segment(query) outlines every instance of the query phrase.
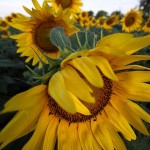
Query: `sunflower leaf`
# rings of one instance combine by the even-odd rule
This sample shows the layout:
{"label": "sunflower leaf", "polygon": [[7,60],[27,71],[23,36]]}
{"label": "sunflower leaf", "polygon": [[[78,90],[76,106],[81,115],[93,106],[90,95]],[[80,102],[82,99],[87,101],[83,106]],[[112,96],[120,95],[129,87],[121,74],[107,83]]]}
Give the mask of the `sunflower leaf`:
{"label": "sunflower leaf", "polygon": [[57,47],[60,49],[58,50],[64,51],[66,49],[73,49],[71,48],[71,44],[70,40],[65,33],[64,29],[61,27],[55,27],[57,28],[53,28],[50,33],[50,39],[53,44]]}
{"label": "sunflower leaf", "polygon": [[86,39],[87,43],[86,43],[88,48],[91,49],[95,47],[96,45],[96,39],[94,33],[92,33],[92,32],[88,30],[86,33],[86,34],[87,39],[86,37],[87,41]]}
{"label": "sunflower leaf", "polygon": [[84,46],[85,48],[86,42],[86,35],[84,31],[80,31],[76,33],[71,36],[70,35],[70,39],[72,46],[72,48],[77,51],[83,49]]}

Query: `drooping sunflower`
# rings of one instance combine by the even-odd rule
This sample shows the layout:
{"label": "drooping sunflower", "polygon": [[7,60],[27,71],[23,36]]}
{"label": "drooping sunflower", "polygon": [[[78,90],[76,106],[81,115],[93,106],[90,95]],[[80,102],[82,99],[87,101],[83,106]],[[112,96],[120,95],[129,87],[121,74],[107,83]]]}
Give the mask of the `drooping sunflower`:
{"label": "drooping sunflower", "polygon": [[150,15],[149,17],[145,23],[142,28],[142,30],[146,32],[150,32]]}
{"label": "drooping sunflower", "polygon": [[59,7],[60,5],[64,11],[66,9],[69,8],[73,14],[76,14],[80,12],[81,10],[81,8],[80,7],[84,4],[80,1],[82,0],[47,0],[47,1],[52,3],[52,7],[55,7],[53,8],[57,10]]}
{"label": "drooping sunflower", "polygon": [[100,150],[102,149],[107,150],[126,150],[126,148],[118,133],[121,133],[127,141],[135,140],[136,136],[131,126],[132,126],[144,135],[148,135],[148,132],[142,120],[150,123],[150,115],[134,102],[132,101],[150,102],[150,85],[146,83],[150,81],[150,69],[142,66],[131,64],[132,63],[141,60],[146,60],[150,59],[150,56],[142,55],[134,55],[138,50],[149,45],[150,36],[140,37],[135,38],[132,34],[115,34],[102,38],[93,49],[85,49],[71,54],[61,62],[59,71],[54,74],[50,79],[48,85],[39,85],[28,90],[13,97],[5,105],[0,114],[13,111],[18,111],[14,117],[0,132],[0,137],[1,149],[11,142],[27,134],[32,131],[34,131],[32,136],[28,142],[24,145],[23,150],[53,150],[57,140],[58,149],[87,150],[95,149]]}
{"label": "drooping sunflower", "polygon": [[60,26],[64,28],[67,35],[70,35],[77,31],[77,28],[73,25],[75,21],[75,19],[70,17],[71,13],[69,9],[67,9],[63,11],[61,7],[56,11],[50,6],[48,4],[46,1],[44,1],[42,7],[39,4],[37,0],[32,0],[35,7],[35,9],[29,10],[28,8],[24,7],[24,8],[29,15],[31,15],[31,17],[27,17],[22,15],[20,15],[15,19],[13,19],[13,21],[10,25],[15,28],[22,31],[22,33],[15,35],[11,36],[11,38],[16,39],[16,40],[18,44],[16,45],[20,48],[17,51],[17,53],[21,53],[21,56],[25,56],[27,57],[26,62],[28,62],[33,59],[32,65],[37,65],[35,64],[39,63],[39,67],[41,67],[41,63],[39,61],[39,56],[43,61],[47,62],[43,54],[41,53],[46,53],[49,57],[54,58],[58,58],[60,53],[59,52],[58,48],[55,47],[50,41],[49,36],[51,29],[55,27]]}
{"label": "drooping sunflower", "polygon": [[115,14],[113,14],[113,15],[109,17],[109,18],[104,21],[103,26],[104,28],[109,30],[112,29],[113,26],[119,23],[119,15]]}
{"label": "drooping sunflower", "polygon": [[122,30],[126,31],[127,32],[131,32],[137,30],[139,30],[141,28],[142,18],[142,12],[140,10],[132,9],[127,13],[126,13],[122,19],[121,20],[122,26]]}

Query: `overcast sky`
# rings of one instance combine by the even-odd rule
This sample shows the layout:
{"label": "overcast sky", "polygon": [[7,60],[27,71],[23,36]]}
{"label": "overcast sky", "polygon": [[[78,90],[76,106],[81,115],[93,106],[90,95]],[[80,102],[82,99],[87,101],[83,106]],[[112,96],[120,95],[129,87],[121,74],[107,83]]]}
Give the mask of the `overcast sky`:
{"label": "overcast sky", "polygon": [[[109,14],[114,11],[116,10],[120,10],[123,13],[125,13],[130,10],[130,9],[138,6],[140,0],[82,0],[82,1],[84,5],[82,8],[83,10],[88,11],[86,10],[91,10],[95,12],[95,13],[100,10],[104,10],[108,12]],[[16,12],[22,13],[26,15],[26,13],[23,9],[22,7],[23,5],[29,7],[27,8],[31,8],[33,6],[31,0],[0,0],[0,17],[3,17],[8,15],[12,12]],[[44,1],[43,0],[39,0],[40,3]]]}

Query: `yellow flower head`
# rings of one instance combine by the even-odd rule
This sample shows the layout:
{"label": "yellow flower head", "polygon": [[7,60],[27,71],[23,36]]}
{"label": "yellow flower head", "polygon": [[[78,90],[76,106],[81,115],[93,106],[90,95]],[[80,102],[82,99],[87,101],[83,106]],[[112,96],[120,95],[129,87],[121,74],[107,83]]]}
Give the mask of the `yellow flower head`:
{"label": "yellow flower head", "polygon": [[7,30],[2,30],[1,37],[2,38],[9,38],[10,34],[11,36],[10,32],[6,29]]}
{"label": "yellow flower head", "polygon": [[83,11],[79,13],[79,17],[82,19],[86,19],[85,18],[87,19],[89,16],[88,12],[87,11]]}
{"label": "yellow flower head", "polygon": [[99,41],[94,49],[88,50],[84,49],[80,51],[71,54],[61,62],[59,71],[54,74],[50,79],[48,85],[40,85],[32,88],[11,98],[4,106],[4,109],[0,112],[3,113],[14,111],[18,111],[12,120],[0,131],[0,149],[4,148],[10,142],[27,134],[32,131],[34,131],[32,136],[28,142],[24,145],[23,150],[54,150],[56,144],[58,144],[58,149],[68,149],[77,150],[81,149],[85,150],[98,149],[111,150],[115,149],[120,150],[126,150],[126,148],[118,133],[122,134],[123,137],[129,141],[136,139],[136,136],[131,126],[132,126],[145,135],[149,134],[142,120],[150,123],[150,115],[134,102],[132,101],[150,102],[150,85],[146,83],[150,81],[150,69],[142,66],[131,64],[132,63],[141,60],[149,60],[150,56],[142,55],[134,55],[134,53],[144,47],[149,45],[150,36],[140,37],[135,38],[132,34],[120,34],[120,33],[104,37]]}
{"label": "yellow flower head", "polygon": [[66,9],[69,8],[73,14],[75,14],[81,11],[80,7],[84,4],[80,1],[82,0],[47,0],[47,1],[52,3],[52,7],[55,7],[53,8],[57,10],[59,7],[60,5],[64,11]]}
{"label": "yellow flower head", "polygon": [[103,27],[104,23],[106,19],[106,17],[104,16],[102,16],[98,18],[97,21],[97,26],[99,27]]}
{"label": "yellow flower head", "polygon": [[142,30],[146,32],[150,32],[150,15],[149,17],[144,25],[143,24]]}
{"label": "yellow flower head", "polygon": [[134,9],[132,9],[126,14],[125,15],[122,19],[121,21],[122,23],[122,30],[126,31],[127,32],[131,32],[137,30],[139,30],[141,28],[142,18],[142,12],[138,10]]}
{"label": "yellow flower head", "polygon": [[109,30],[110,28],[111,30],[113,26],[119,23],[119,15],[115,14],[114,14],[111,16],[106,20],[104,22],[103,26],[104,28]]}
{"label": "yellow flower head", "polygon": [[91,26],[91,22],[89,21],[88,17],[86,18],[80,18],[80,24],[81,26],[86,28],[87,29]]}
{"label": "yellow flower head", "polygon": [[0,30],[7,30],[9,28],[8,21],[5,19],[1,19],[0,22]]}
{"label": "yellow flower head", "polygon": [[59,26],[63,27],[64,28],[67,35],[71,35],[73,33],[77,31],[77,28],[73,25],[75,21],[74,19],[70,17],[71,13],[69,9],[67,9],[63,11],[61,7],[56,11],[54,11],[54,9],[48,5],[46,1],[44,1],[42,7],[41,7],[37,1],[38,0],[33,0],[33,3],[35,7],[35,9],[29,10],[28,8],[24,7],[24,8],[31,17],[26,17],[22,15],[18,15],[17,19],[13,19],[13,21],[10,25],[22,31],[22,33],[15,35],[11,36],[12,38],[16,40],[18,44],[16,45],[20,48],[17,51],[17,53],[21,53],[21,56],[25,56],[27,57],[26,62],[28,62],[33,59],[33,61],[32,65],[39,63],[40,68],[41,66],[41,62],[40,64],[39,61],[39,57],[45,62],[47,61],[46,60],[42,53],[46,53],[49,57],[53,58],[57,58],[60,54],[58,48],[55,47],[50,41],[49,35],[52,28]]}

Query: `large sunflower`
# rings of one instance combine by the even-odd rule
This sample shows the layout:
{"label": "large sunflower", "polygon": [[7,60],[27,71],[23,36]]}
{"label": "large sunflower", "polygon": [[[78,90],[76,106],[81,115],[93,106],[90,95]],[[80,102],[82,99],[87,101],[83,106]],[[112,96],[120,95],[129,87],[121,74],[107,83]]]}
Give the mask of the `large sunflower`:
{"label": "large sunflower", "polygon": [[149,17],[145,23],[142,28],[142,30],[146,32],[150,32],[150,15]]}
{"label": "large sunflower", "polygon": [[[19,48],[16,53],[22,53],[21,56],[25,56],[27,57],[26,62],[29,62],[32,58],[33,60],[33,65],[37,64],[39,61],[39,56],[43,61],[47,61],[46,60],[42,53],[46,53],[49,57],[56,58],[59,56],[59,51],[50,41],[49,35],[52,28],[59,26],[62,26],[65,30],[66,34],[69,35],[77,31],[77,28],[73,25],[75,21],[74,19],[70,17],[71,13],[69,9],[67,9],[63,11],[61,7],[56,11],[54,11],[54,9],[48,5],[46,1],[44,1],[42,7],[41,7],[37,1],[38,0],[32,0],[35,7],[35,9],[29,10],[28,8],[24,7],[24,8],[29,15],[31,15],[31,17],[26,17],[22,15],[18,15],[17,19],[13,19],[13,23],[9,23],[12,24],[10,25],[22,31],[22,33],[15,35],[11,36],[12,38],[17,40],[17,45]],[[41,66],[41,63],[38,64]]]}
{"label": "large sunflower", "polygon": [[53,8],[57,10],[59,7],[60,5],[64,11],[66,9],[69,8],[73,14],[76,14],[80,12],[81,10],[81,8],[80,7],[84,4],[80,1],[82,0],[47,0],[47,1],[52,3],[52,7],[55,7]]}
{"label": "large sunflower", "polygon": [[126,31],[127,32],[131,32],[137,30],[139,30],[141,28],[142,18],[142,12],[138,10],[134,9],[132,9],[127,13],[126,13],[124,17],[123,17],[121,21],[122,23],[122,30]]}
{"label": "large sunflower", "polygon": [[132,126],[145,135],[148,135],[148,131],[142,121],[150,122],[150,115],[145,112],[142,108],[132,101],[150,102],[150,85],[146,83],[150,81],[150,72],[148,68],[137,65],[129,64],[137,61],[150,59],[150,56],[138,55],[132,55],[142,48],[149,45],[150,36],[140,37],[136,38],[129,34],[115,34],[102,38],[97,44],[96,48],[89,50],[81,50],[70,55],[62,61],[60,70],[53,75],[50,80],[48,85],[40,85],[32,88],[11,98],[4,106],[4,108],[0,114],[13,111],[18,111],[14,118],[1,130],[0,137],[1,149],[12,141],[25,135],[32,131],[34,131],[30,140],[24,145],[23,150],[53,150],[57,140],[58,149],[87,150],[102,150],[100,149],[109,150],[125,150],[126,148],[118,133],[121,133],[127,141],[135,140],[136,136],[131,126]]}

